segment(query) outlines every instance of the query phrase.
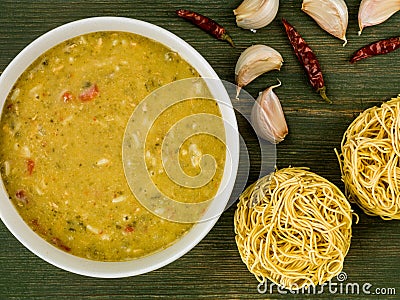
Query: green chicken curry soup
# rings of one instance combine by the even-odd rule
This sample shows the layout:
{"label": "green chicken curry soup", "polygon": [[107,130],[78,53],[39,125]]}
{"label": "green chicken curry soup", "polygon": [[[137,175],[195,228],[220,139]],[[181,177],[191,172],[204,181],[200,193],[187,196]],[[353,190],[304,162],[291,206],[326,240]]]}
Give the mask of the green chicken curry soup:
{"label": "green chicken curry soup", "polygon": [[[200,76],[193,68],[176,53],[159,43],[139,35],[125,32],[97,32],[80,36],[61,43],[40,56],[20,77],[6,100],[1,117],[0,136],[0,150],[1,176],[9,196],[22,218],[36,233],[55,246],[74,255],[98,261],[122,261],[141,257],[162,249],[175,242],[193,226],[161,219],[144,208],[131,192],[124,176],[121,150],[125,127],[136,106],[152,91],[168,83],[181,79]],[[197,157],[206,154],[213,155],[216,165],[216,171],[210,184],[197,188],[182,187],[171,182],[163,168],[160,154],[163,138],[174,123],[192,114],[205,113],[221,116],[219,108],[214,100],[200,99],[190,99],[174,105],[160,115],[150,130],[146,141],[144,158],[153,182],[164,193],[175,200],[184,202],[203,201],[215,195],[222,178],[225,161],[225,144],[210,135],[194,135],[185,141],[179,150],[179,160],[185,173],[194,176],[201,171]],[[224,126],[222,121],[214,126]]]}

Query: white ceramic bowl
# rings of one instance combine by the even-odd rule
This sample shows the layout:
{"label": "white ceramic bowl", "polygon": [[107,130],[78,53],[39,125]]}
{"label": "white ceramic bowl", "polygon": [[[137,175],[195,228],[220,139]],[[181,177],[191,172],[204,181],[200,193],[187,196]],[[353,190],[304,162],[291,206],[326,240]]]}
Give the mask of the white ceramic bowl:
{"label": "white ceramic bowl", "polygon": [[239,139],[236,120],[230,99],[223,85],[215,72],[205,59],[193,48],[179,37],[164,29],[149,23],[133,19],[114,17],[97,17],[77,21],[61,26],[43,35],[30,44],[13,60],[0,77],[0,104],[2,109],[8,94],[19,77],[30,64],[43,53],[54,46],[68,39],[87,33],[99,31],[124,31],[139,34],[157,41],[176,51],[198,71],[202,77],[217,79],[210,81],[209,88],[214,97],[225,104],[220,106],[223,119],[232,125],[227,129],[226,136],[227,148],[232,156],[227,160],[221,185],[226,187],[212,202],[209,209],[206,213],[206,221],[196,224],[186,235],[171,246],[161,251],[145,257],[125,262],[102,262],[89,260],[74,256],[60,250],[47,242],[36,234],[22,219],[9,199],[3,183],[0,188],[0,216],[3,222],[12,233],[25,247],[44,260],[62,269],[75,273],[92,277],[113,278],[132,276],[148,272],[164,266],[176,260],[197,245],[207,234],[212,228],[228,202],[235,182],[239,159]]}

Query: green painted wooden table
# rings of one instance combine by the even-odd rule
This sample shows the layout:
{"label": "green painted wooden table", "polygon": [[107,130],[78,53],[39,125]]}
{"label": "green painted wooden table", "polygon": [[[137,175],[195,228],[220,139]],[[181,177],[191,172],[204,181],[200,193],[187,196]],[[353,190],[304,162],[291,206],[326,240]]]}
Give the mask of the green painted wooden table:
{"label": "green painted wooden table", "polygon": [[[346,0],[349,10],[348,45],[343,48],[341,42],[324,32],[306,15],[300,11],[301,1],[282,1],[278,16],[272,24],[254,34],[236,27],[232,11],[241,1],[206,0],[102,1],[22,1],[0,0],[0,71],[4,69],[10,62],[26,45],[45,32],[70,21],[93,16],[118,16],[131,17],[150,22],[168,29],[188,42],[204,56],[222,79],[234,82],[234,69],[237,58],[244,49],[252,44],[263,43],[272,46],[283,55],[285,62],[280,72],[272,72],[260,77],[245,89],[255,97],[260,91],[275,83],[278,77],[282,82],[282,87],[276,90],[281,100],[287,119],[290,132],[285,141],[277,146],[277,167],[282,168],[290,165],[308,167],[343,188],[338,165],[333,149],[339,146],[343,132],[358,113],[369,107],[380,103],[400,93],[400,52],[367,60],[351,66],[347,61],[352,52],[362,46],[378,39],[399,35],[400,14],[395,15],[389,20],[381,25],[366,29],[361,37],[357,36],[357,24],[358,0]],[[0,299],[69,299],[76,298],[98,299],[157,298],[190,299],[199,298],[212,299],[219,298],[232,299],[267,298],[280,299],[288,297],[307,298],[361,298],[367,295],[351,295],[339,294],[340,290],[334,295],[327,290],[322,295],[281,295],[275,288],[274,293],[260,294],[257,290],[257,282],[241,261],[234,242],[233,219],[234,207],[230,207],[222,216],[208,236],[190,252],[175,262],[163,268],[141,276],[119,279],[102,279],[88,278],[63,271],[41,260],[22,246],[0,222]],[[370,294],[391,289],[400,294],[400,223],[367,216],[354,206],[355,211],[360,214],[360,222],[354,226],[352,244],[344,266],[347,277],[346,283],[370,284]],[[324,71],[329,95],[334,102],[331,106],[323,102],[307,83],[306,78],[289,45],[279,20],[283,17],[287,18],[303,35],[318,56]],[[237,44],[237,48],[232,48],[226,43],[218,41],[174,15],[174,10],[180,8],[191,9],[207,15],[224,24]],[[239,125],[252,153],[252,165],[250,177],[256,179],[260,160],[254,138],[244,122],[240,120]],[[374,296],[385,298],[397,296]]]}

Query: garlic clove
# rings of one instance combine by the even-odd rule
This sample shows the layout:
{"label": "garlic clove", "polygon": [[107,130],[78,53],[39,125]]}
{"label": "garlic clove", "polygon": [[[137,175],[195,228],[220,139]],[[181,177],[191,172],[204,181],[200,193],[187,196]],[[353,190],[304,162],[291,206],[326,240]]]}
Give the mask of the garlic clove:
{"label": "garlic clove", "polygon": [[280,81],[278,85],[272,86],[260,94],[255,103],[252,109],[251,116],[251,122],[256,133],[260,137],[274,144],[276,144],[284,140],[285,136],[288,134],[288,129],[287,125],[280,101],[276,94],[273,91],[273,89],[280,86],[281,82]]}
{"label": "garlic clove", "polygon": [[239,27],[252,30],[259,29],[266,26],[272,22],[276,16],[279,8],[279,0],[245,0],[233,11],[236,17],[236,22]]}
{"label": "garlic clove", "polygon": [[358,21],[360,30],[358,33],[360,36],[364,28],[382,23],[388,19],[394,14],[400,10],[400,0],[362,0],[360,4],[358,15]]}
{"label": "garlic clove", "polygon": [[346,34],[348,23],[348,9],[346,4],[344,0],[304,0],[302,4],[302,11],[303,11],[315,20],[320,27],[332,35],[344,41],[344,47],[347,43]]}
{"label": "garlic clove", "polygon": [[235,74],[237,87],[237,96],[239,95],[241,88],[245,86],[259,76],[264,73],[273,70],[280,70],[283,63],[283,59],[280,53],[274,49],[268,46],[264,45],[253,45],[243,51],[238,60],[235,69]]}

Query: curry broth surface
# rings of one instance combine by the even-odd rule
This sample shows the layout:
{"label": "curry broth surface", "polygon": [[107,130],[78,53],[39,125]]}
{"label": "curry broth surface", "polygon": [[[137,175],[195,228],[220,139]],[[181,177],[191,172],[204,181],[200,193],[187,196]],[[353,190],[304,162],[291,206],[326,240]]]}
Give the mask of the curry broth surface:
{"label": "curry broth surface", "polygon": [[[122,32],[98,32],[81,36],[62,43],[51,49],[35,61],[21,76],[8,97],[1,118],[0,143],[1,175],[10,198],[27,224],[50,243],[74,255],[100,261],[123,261],[143,256],[166,247],[186,233],[194,224],[182,224],[164,220],[147,211],[135,198],[131,192],[124,176],[121,153],[122,142],[125,128],[131,114],[140,101],[156,88],[176,80],[199,76],[197,72],[177,54],[157,42],[135,34]],[[173,122],[193,113],[210,113],[220,116],[220,111],[215,101],[198,99],[181,102],[162,114],[151,130],[148,137],[150,142],[146,144],[147,161],[158,187],[169,195],[179,195],[181,187],[172,186],[161,166],[159,142]],[[193,190],[186,189],[182,201],[201,201],[215,194],[221,179],[225,160],[225,146],[215,138],[200,135],[193,137],[182,146],[184,154],[179,156],[184,171],[193,176],[201,170],[193,162],[193,156],[198,154],[190,153],[190,145],[196,144],[196,153],[208,153],[214,156],[217,168],[212,184]],[[222,122],[215,126],[224,126]]]}

